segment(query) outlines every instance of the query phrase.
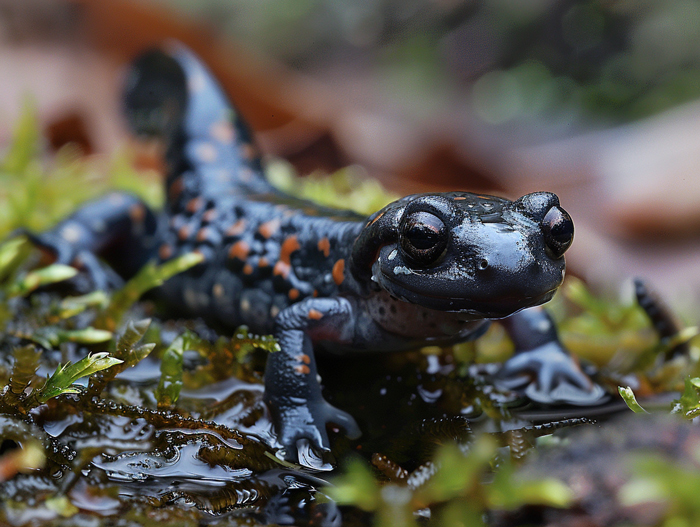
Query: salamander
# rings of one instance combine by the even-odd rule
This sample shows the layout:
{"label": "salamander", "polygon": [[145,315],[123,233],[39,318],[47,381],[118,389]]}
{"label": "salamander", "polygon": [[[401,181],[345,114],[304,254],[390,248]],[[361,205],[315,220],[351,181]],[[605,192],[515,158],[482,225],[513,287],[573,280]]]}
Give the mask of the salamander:
{"label": "salamander", "polygon": [[514,200],[465,192],[415,194],[403,197],[367,218],[346,211],[323,207],[285,195],[265,180],[260,155],[249,130],[213,76],[191,51],[175,43],[164,50],[150,50],[135,61],[127,77],[124,100],[127,119],[136,133],[161,137],[166,142],[166,206],[155,212],[137,197],[117,191],[88,204],[47,232],[33,235],[34,242],[53,253],[57,261],[84,269],[100,289],[113,286],[116,274],[127,279],[152,259],[162,262],[191,251],[201,253],[204,262],[166,282],[156,294],[188,315],[228,328],[244,324],[257,333],[273,333],[282,349],[269,355],[266,365],[264,399],[271,413],[278,440],[289,459],[295,459],[302,439],[319,452],[330,450],[326,424],[336,424],[352,439],[361,433],[352,416],[324,401],[314,354],[317,349],[352,352],[412,350],[427,345],[450,345],[482,336],[492,319],[501,320],[515,343],[517,353],[495,374],[498,381],[546,404],[596,405],[606,398],[605,391],[587,377],[561,344],[551,318],[538,306],[550,300],[565,276],[564,254],[573,241],[574,224],[553,193],[537,191]]}

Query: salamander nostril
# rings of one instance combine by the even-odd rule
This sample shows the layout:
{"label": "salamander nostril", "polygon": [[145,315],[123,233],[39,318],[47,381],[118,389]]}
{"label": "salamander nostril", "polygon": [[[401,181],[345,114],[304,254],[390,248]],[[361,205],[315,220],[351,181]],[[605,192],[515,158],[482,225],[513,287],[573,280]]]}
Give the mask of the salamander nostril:
{"label": "salamander nostril", "polygon": [[485,270],[487,269],[489,265],[488,260],[484,259],[481,259],[479,262],[478,266],[480,270]]}
{"label": "salamander nostril", "polygon": [[549,251],[554,258],[560,258],[570,246],[573,240],[574,232],[574,227],[573,222],[569,214],[564,210],[554,205],[547,213],[544,217],[541,224],[546,246]]}

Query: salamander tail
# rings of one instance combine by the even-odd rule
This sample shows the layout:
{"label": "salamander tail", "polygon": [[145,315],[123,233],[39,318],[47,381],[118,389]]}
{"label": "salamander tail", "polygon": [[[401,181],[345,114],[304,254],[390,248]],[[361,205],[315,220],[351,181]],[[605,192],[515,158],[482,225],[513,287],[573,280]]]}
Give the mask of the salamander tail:
{"label": "salamander tail", "polygon": [[167,139],[173,137],[181,126],[187,105],[187,81],[185,73],[176,60],[159,49],[152,49],[142,54],[133,62],[127,75],[124,90],[124,108],[128,123],[137,135],[161,137]]}
{"label": "salamander tail", "polygon": [[127,76],[124,97],[124,103],[127,120],[136,134],[161,137],[166,141],[170,165],[179,170],[190,170],[203,176],[211,170],[216,170],[217,174],[224,174],[231,184],[251,186],[257,179],[262,185],[262,173],[260,157],[246,125],[206,66],[184,45],[172,42],[164,50],[156,49],[147,51],[135,60]]}

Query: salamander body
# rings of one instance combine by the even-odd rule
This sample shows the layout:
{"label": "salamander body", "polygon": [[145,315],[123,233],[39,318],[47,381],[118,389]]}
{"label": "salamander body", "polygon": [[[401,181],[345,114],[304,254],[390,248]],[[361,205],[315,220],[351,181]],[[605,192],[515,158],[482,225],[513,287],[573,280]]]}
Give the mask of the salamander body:
{"label": "salamander body", "polygon": [[271,411],[278,436],[289,458],[295,459],[298,440],[307,440],[317,451],[329,450],[326,423],[338,424],[351,438],[361,433],[350,415],[323,400],[313,350],[321,347],[353,352],[414,349],[429,344],[447,345],[479,337],[492,319],[501,319],[515,342],[518,353],[500,369],[499,378],[544,403],[597,404],[605,393],[582,373],[560,344],[553,323],[539,305],[551,299],[564,278],[564,253],[573,241],[573,223],[553,193],[536,192],[514,200],[462,192],[411,195],[395,201],[368,218],[292,198],[272,187],[263,177],[260,156],[243,121],[205,66],[187,49],[175,45],[167,51],[150,51],[135,61],[127,80],[125,96],[126,115],[136,133],[162,136],[167,146],[166,207],[156,213],[131,194],[113,193],[84,207],[51,230],[33,237],[37,244],[53,251],[58,261],[87,269],[97,287],[109,287],[111,270],[128,279],[149,260],[165,261],[193,250],[202,254],[204,263],[167,281],[157,294],[182,312],[231,329],[244,323],[257,333],[274,333],[282,349],[269,357],[265,374],[265,400]]}

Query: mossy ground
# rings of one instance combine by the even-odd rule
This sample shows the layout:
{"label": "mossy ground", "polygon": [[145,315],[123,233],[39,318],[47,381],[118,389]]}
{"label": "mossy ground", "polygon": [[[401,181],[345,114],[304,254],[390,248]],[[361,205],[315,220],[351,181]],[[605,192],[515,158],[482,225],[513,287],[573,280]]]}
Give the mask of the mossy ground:
{"label": "mossy ground", "polygon": [[[534,451],[557,449],[561,433],[591,420],[556,417],[490,385],[484,363],[507,358],[513,347],[497,324],[479,341],[444,350],[429,348],[414,352],[364,358],[321,358],[328,399],[357,416],[365,435],[355,443],[333,434],[340,474],[314,473],[278,459],[268,416],[261,399],[261,374],[266,353],[274,352],[277,344],[269,337],[249,335],[244,327],[230,335],[217,333],[200,322],[159,318],[159,307],[139,297],[168,277],[198,263],[194,254],[160,267],[150,266],[116,292],[88,291],[74,269],[49,264],[22,238],[10,238],[0,246],[0,418],[0,522],[16,525],[114,525],[195,525],[215,518],[223,525],[319,521],[313,525],[332,525],[340,510],[347,525],[477,525],[503,520],[502,511],[576,508],[579,497],[563,479],[525,472],[519,467]],[[569,279],[552,305],[567,346],[581,359],[598,367],[598,380],[614,394],[618,386],[635,385],[623,394],[631,408],[641,412],[654,406],[691,419],[700,413],[699,353],[692,328],[661,338],[637,303],[621,304],[594,297],[581,282]],[[125,152],[108,162],[82,159],[67,149],[47,159],[32,114],[28,111],[0,165],[0,237],[5,238],[18,227],[43,230],[86,200],[114,187],[135,191],[156,206],[162,201],[157,178],[134,171]],[[368,213],[392,199],[375,183],[355,179],[351,171],[300,180],[278,162],[271,171],[272,181],[310,199],[324,198]],[[639,462],[638,482],[652,498],[668,504],[658,524],[677,525],[696,514],[697,476],[689,477],[678,491],[678,462],[660,466],[655,456]],[[539,425],[522,417],[523,411],[540,411]],[[683,393],[672,406],[660,396],[676,391]],[[681,354],[669,353],[688,341]],[[630,412],[619,403],[616,412]]]}

